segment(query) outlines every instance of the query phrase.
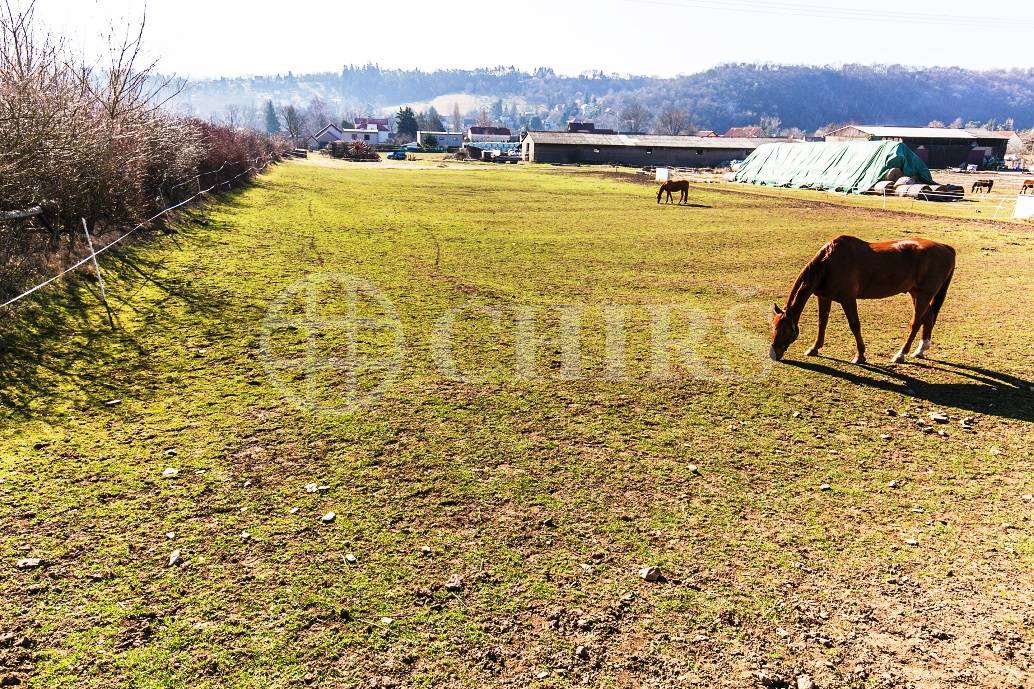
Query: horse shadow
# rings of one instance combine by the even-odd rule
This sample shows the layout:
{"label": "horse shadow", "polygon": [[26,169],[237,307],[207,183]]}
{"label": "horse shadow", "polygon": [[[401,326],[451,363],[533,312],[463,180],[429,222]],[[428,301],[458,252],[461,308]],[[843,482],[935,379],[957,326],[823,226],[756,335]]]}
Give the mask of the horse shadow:
{"label": "horse shadow", "polygon": [[[787,365],[838,378],[854,384],[894,393],[910,395],[935,405],[953,407],[984,415],[1029,422],[1034,421],[1034,381],[1025,380],[1009,374],[985,368],[932,359],[914,360],[904,365],[850,364],[850,369],[833,366],[823,362],[835,360],[819,357],[814,360],[786,360]],[[907,373],[913,367],[929,372],[965,378],[962,382],[930,382]]]}

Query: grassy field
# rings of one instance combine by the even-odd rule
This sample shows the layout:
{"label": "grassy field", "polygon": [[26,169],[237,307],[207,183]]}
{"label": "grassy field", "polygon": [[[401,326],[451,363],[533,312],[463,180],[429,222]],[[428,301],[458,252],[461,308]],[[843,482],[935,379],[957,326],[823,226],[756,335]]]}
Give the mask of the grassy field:
{"label": "grassy field", "polygon": [[[651,186],[634,177],[529,166],[370,166],[298,160],[182,219],[176,230],[104,260],[117,329],[109,328],[94,282],[81,278],[54,286],[0,324],[0,682],[37,687],[781,687],[807,674],[817,687],[1034,687],[1034,449],[1033,234],[1025,226],[892,211],[791,192],[741,193],[717,184],[695,187],[688,207],[657,206]],[[887,365],[904,336],[910,309],[906,296],[860,306],[870,366],[852,366],[853,343],[840,310],[834,312],[823,358],[802,356],[814,335],[815,305],[805,311],[801,339],[778,365],[767,358],[767,315],[817,248],[840,232],[875,240],[921,235],[955,245],[960,259],[928,362]],[[659,567],[658,581],[640,578],[643,567]]]}

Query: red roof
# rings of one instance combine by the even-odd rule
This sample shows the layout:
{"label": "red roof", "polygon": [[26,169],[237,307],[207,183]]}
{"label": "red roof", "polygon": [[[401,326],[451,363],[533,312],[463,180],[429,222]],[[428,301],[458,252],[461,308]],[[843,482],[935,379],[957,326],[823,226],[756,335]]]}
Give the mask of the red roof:
{"label": "red roof", "polygon": [[378,131],[390,131],[390,120],[387,118],[357,117],[355,120],[355,127],[359,129],[363,129],[368,127],[368,125],[376,125]]}
{"label": "red roof", "polygon": [[759,138],[763,137],[763,132],[760,126],[749,126],[745,127],[732,127],[721,136],[728,138]]}

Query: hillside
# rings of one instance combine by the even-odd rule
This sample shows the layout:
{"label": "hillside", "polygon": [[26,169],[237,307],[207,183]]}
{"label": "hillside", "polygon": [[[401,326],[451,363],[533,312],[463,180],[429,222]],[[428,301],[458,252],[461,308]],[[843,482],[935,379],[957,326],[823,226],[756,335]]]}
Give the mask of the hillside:
{"label": "hillside", "polygon": [[[842,67],[729,64],[691,75],[667,79],[639,76],[619,76],[595,73],[566,77],[544,67],[529,73],[510,67],[470,70],[390,70],[371,65],[345,68],[339,73],[255,77],[201,81],[191,84],[178,101],[202,115],[221,115],[229,104],[258,108],[268,101],[304,105],[318,95],[333,112],[344,114],[390,111],[402,104],[423,104],[455,94],[466,94],[478,103],[502,99],[506,113],[516,110],[526,118],[536,114],[547,123],[580,116],[605,121],[627,100],[637,99],[655,113],[673,104],[690,112],[695,126],[717,129],[758,122],[762,117],[777,117],[784,126],[810,131],[832,122],[860,121],[888,124],[924,124],[932,120],[974,122],[1014,120],[1017,128],[1034,126],[1034,69],[983,72],[956,68],[914,68],[897,65],[883,66],[846,65]],[[466,111],[470,99],[459,106]]]}

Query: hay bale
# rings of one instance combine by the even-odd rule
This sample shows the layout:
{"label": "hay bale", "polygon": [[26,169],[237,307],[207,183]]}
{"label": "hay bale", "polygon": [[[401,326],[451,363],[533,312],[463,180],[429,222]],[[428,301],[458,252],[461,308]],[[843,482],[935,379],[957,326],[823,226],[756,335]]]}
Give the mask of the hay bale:
{"label": "hay bale", "polygon": [[877,183],[873,188],[873,192],[879,194],[885,194],[893,192],[893,181],[889,180],[885,180]]}
{"label": "hay bale", "polygon": [[899,188],[905,186],[915,184],[915,180],[911,177],[906,176],[902,176],[894,181],[895,188]]}
{"label": "hay bale", "polygon": [[892,168],[882,177],[882,181],[890,182],[894,182],[899,179],[903,176],[903,171],[899,168]]}

